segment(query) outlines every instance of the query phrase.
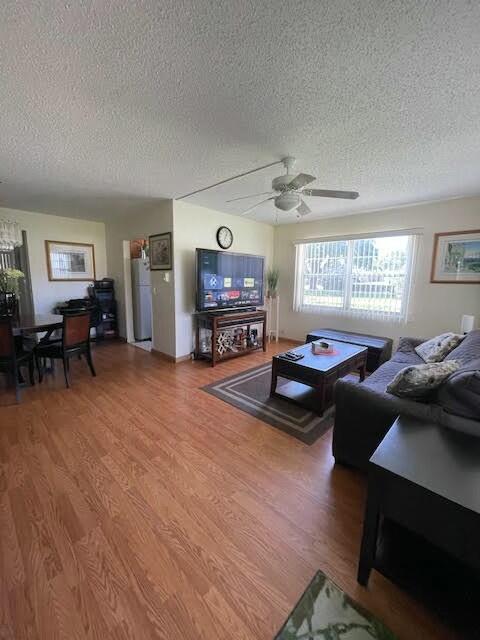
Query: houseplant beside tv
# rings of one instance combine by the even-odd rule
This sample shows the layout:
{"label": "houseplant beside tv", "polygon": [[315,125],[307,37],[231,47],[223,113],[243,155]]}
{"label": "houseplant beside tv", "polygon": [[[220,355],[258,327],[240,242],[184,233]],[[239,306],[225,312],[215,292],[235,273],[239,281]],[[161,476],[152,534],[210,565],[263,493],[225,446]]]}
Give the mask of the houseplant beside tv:
{"label": "houseplant beside tv", "polygon": [[279,271],[278,267],[269,267],[266,272],[267,292],[267,298],[276,298],[278,294]]}
{"label": "houseplant beside tv", "polygon": [[266,278],[267,290],[266,295],[268,310],[268,336],[270,341],[274,336],[276,341],[278,343],[279,335],[279,303],[280,301],[278,292],[279,274],[280,276],[279,267],[269,267],[266,272]]}

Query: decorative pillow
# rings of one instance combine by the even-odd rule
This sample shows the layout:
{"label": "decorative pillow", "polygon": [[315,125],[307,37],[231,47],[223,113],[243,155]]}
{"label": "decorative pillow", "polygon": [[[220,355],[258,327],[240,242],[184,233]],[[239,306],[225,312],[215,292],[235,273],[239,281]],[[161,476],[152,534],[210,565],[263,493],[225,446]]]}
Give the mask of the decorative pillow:
{"label": "decorative pillow", "polygon": [[463,335],[450,332],[442,334],[424,342],[415,348],[416,353],[427,363],[440,362],[455,348],[460,344],[464,337]]}
{"label": "decorative pillow", "polygon": [[460,367],[460,363],[456,361],[449,361],[441,363],[431,363],[408,366],[400,370],[386,388],[387,392],[400,397],[424,398],[437,388],[453,373]]}

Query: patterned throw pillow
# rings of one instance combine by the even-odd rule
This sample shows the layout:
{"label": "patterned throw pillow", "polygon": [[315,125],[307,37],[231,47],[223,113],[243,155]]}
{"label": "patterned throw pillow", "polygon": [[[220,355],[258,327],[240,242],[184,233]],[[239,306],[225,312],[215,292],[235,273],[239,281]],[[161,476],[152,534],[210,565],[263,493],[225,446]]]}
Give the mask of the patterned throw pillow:
{"label": "patterned throw pillow", "polygon": [[465,336],[451,332],[442,334],[424,342],[415,348],[416,353],[427,363],[437,362],[441,362],[452,350],[458,346]]}
{"label": "patterned throw pillow", "polygon": [[460,367],[460,362],[452,360],[447,362],[431,363],[408,366],[399,371],[387,387],[387,392],[400,397],[424,398],[437,388],[453,373]]}

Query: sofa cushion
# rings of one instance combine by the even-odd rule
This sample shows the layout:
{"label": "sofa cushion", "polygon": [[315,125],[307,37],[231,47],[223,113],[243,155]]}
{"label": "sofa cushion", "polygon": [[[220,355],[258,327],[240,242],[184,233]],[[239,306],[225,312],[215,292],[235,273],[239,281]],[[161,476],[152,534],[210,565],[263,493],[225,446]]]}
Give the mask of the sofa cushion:
{"label": "sofa cushion", "polygon": [[405,367],[398,372],[387,387],[387,392],[400,397],[418,398],[422,399],[426,398],[436,389],[453,373],[460,367],[460,363],[453,361],[447,362],[427,363]]}
{"label": "sofa cushion", "polygon": [[439,388],[437,394],[437,402],[446,412],[460,416],[480,421],[480,356],[479,358],[468,362],[451,375]]}
{"label": "sofa cushion", "polygon": [[430,340],[430,338],[400,337],[398,342],[397,353],[399,352],[410,353],[415,352],[415,348],[424,342]]}
{"label": "sofa cushion", "polygon": [[415,348],[416,353],[427,363],[441,362],[448,354],[460,344],[464,337],[463,335],[450,333],[444,333],[422,343]]}
{"label": "sofa cushion", "polygon": [[375,391],[385,393],[388,385],[399,371],[406,366],[403,362],[397,362],[393,359],[386,362],[377,369],[376,371],[366,378],[364,382],[360,383],[363,387],[367,387]]}
{"label": "sofa cushion", "polygon": [[416,353],[415,348],[422,343],[425,342],[425,339],[418,339],[406,337],[400,337],[397,350],[393,356],[391,361],[407,364],[420,364],[424,362],[420,356]]}
{"label": "sofa cushion", "polygon": [[468,333],[457,347],[446,356],[445,360],[457,360],[466,365],[469,361],[480,358],[480,329],[478,329]]}

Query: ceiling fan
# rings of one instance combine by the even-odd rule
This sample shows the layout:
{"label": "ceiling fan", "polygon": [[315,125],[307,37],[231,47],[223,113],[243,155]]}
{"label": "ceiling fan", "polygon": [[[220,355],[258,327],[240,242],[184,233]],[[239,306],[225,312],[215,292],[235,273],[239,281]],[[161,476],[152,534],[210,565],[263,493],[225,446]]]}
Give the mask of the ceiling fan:
{"label": "ceiling fan", "polygon": [[259,202],[242,212],[242,216],[265,202],[273,201],[276,208],[286,212],[296,211],[297,216],[303,216],[308,214],[312,211],[302,198],[306,196],[349,199],[355,199],[359,197],[359,192],[350,191],[315,189],[304,189],[307,185],[315,181],[316,177],[302,173],[297,175],[293,174],[296,159],[292,157],[286,157],[281,160],[250,170],[236,176],[222,180],[214,184],[183,195],[176,198],[180,200],[212,188],[276,165],[282,163],[287,173],[272,180],[272,191],[235,198],[226,202],[232,202],[263,195],[269,195],[269,197]]}
{"label": "ceiling fan", "polygon": [[262,195],[269,195],[269,197],[255,204],[242,212],[242,215],[251,211],[260,205],[272,200],[276,208],[286,212],[290,212],[295,210],[298,216],[304,216],[311,213],[311,209],[303,199],[303,196],[325,197],[330,198],[355,199],[359,197],[359,193],[352,191],[331,190],[319,189],[306,189],[305,187],[316,180],[316,177],[308,174],[300,173],[294,176],[293,172],[296,161],[294,157],[287,157],[282,160],[286,170],[285,174],[273,179],[272,184],[272,191],[268,192],[235,198],[226,202],[232,202]]}

